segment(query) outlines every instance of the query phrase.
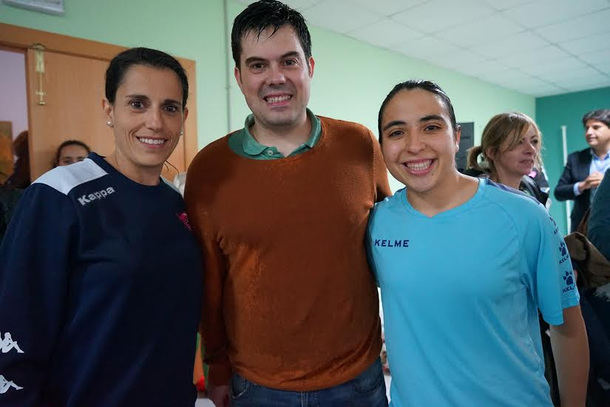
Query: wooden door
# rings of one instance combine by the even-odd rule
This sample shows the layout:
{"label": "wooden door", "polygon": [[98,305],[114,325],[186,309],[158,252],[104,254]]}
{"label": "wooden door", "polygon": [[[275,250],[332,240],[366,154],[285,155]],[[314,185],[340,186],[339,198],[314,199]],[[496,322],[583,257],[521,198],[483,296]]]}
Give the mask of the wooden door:
{"label": "wooden door", "polygon": [[[57,146],[63,141],[69,139],[82,140],[101,155],[108,155],[114,149],[114,140],[112,130],[106,126],[102,108],[102,100],[104,96],[104,75],[110,59],[126,48],[117,46],[8,25],[0,23],[0,45],[10,46],[26,50],[26,74],[28,97],[29,139],[31,176],[33,180],[51,168]],[[178,172],[184,172],[197,151],[196,115],[196,101],[192,91],[189,95],[188,107],[191,112],[185,123],[185,133],[168,161],[171,165],[166,165],[162,175],[171,181]],[[178,58],[187,73],[190,89],[195,90],[195,61]],[[34,44],[40,44],[44,47],[42,51],[35,49]],[[44,72],[38,72],[40,67],[41,58],[44,65]]]}
{"label": "wooden door", "polygon": [[[112,131],[106,124],[102,109],[102,100],[104,96],[104,75],[109,61],[65,54],[51,51],[40,51],[29,49],[27,58],[30,125],[32,137],[30,144],[32,179],[49,170],[57,147],[63,140],[76,139],[83,141],[99,154],[107,155],[114,150],[114,139]],[[184,144],[181,138],[174,152],[168,161],[181,172],[185,171]],[[167,165],[164,175],[171,180],[177,171]],[[36,67],[40,58],[44,59],[44,73],[37,72]]]}
{"label": "wooden door", "polygon": [[63,54],[51,51],[38,53],[44,61],[44,73],[36,73],[36,51],[30,48],[27,54],[28,102],[30,130],[30,155],[32,180],[51,168],[57,146],[66,139],[76,139],[84,142],[101,155],[109,154],[113,149],[112,130],[105,126],[101,103],[104,93],[104,74],[108,61]]}

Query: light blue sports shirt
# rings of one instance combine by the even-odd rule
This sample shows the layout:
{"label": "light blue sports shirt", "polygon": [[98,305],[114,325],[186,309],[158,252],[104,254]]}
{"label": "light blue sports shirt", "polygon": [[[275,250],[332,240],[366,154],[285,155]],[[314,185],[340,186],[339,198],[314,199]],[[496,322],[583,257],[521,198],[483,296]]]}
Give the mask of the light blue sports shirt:
{"label": "light blue sports shirt", "polygon": [[430,217],[415,210],[406,199],[406,190],[402,189],[376,205],[370,218],[367,243],[373,269],[381,289],[386,343],[392,376],[391,389],[391,407],[411,406],[457,407],[488,406],[501,407],[552,406],[545,377],[537,309],[549,324],[563,324],[563,309],[579,304],[569,254],[554,222],[545,209],[531,198],[485,179],[480,179],[478,189],[474,196],[462,205]]}

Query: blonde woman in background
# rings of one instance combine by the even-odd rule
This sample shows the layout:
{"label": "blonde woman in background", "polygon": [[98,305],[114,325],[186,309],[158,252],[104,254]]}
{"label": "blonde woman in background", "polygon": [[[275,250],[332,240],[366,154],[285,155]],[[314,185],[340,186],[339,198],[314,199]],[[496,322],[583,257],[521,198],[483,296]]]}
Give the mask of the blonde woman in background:
{"label": "blonde woman in background", "polygon": [[469,150],[467,175],[489,177],[491,180],[522,191],[535,198],[543,205],[547,205],[548,197],[548,191],[544,191],[529,175],[535,167],[540,172],[542,165],[540,154],[542,143],[542,136],[535,122],[527,115],[517,112],[497,114],[489,121],[484,130],[481,141],[481,145],[473,147]]}
{"label": "blonde woman in background", "polygon": [[[531,196],[548,208],[550,201],[548,197],[548,188],[545,192],[530,176],[534,168],[541,172],[542,165],[540,154],[542,143],[542,136],[535,122],[527,115],[517,112],[496,114],[485,126],[481,140],[481,145],[473,147],[469,150],[466,174],[481,177],[487,177],[494,181],[519,190]],[[558,387],[556,371],[549,337],[546,333],[550,326],[540,317],[541,339],[545,362],[545,376],[549,384],[554,405],[558,405]]]}

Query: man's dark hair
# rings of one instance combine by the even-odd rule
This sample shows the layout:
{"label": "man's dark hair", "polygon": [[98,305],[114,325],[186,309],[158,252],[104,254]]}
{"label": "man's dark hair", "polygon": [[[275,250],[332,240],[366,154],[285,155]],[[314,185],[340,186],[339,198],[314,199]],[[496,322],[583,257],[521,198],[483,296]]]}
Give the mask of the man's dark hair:
{"label": "man's dark hair", "polygon": [[107,69],[106,74],[105,91],[106,99],[112,104],[114,104],[117,90],[123,80],[126,73],[131,66],[138,65],[142,65],[162,69],[169,69],[176,73],[181,84],[182,90],[182,108],[185,109],[188,96],[188,82],[186,74],[180,63],[173,57],[161,51],[147,48],[140,47],[125,50],[114,57],[111,61]]}
{"label": "man's dark hair", "polygon": [[425,80],[409,80],[395,85],[395,86],[386,97],[382,103],[378,116],[378,122],[379,142],[382,143],[382,116],[387,105],[397,93],[403,90],[423,89],[424,90],[432,93],[440,97],[444,104],[449,114],[452,128],[454,132],[460,128],[457,124],[453,107],[450,99],[447,95],[436,83]]}
{"label": "man's dark hair", "polygon": [[586,126],[587,121],[592,120],[603,122],[606,126],[610,127],[610,109],[599,109],[597,110],[591,111],[585,114],[582,119],[583,126],[587,127]]}
{"label": "man's dark hair", "polygon": [[272,36],[279,29],[285,25],[291,26],[295,32],[303,49],[306,59],[311,58],[311,37],[304,18],[299,12],[276,0],[261,0],[251,4],[234,19],[231,35],[231,42],[232,54],[236,67],[240,69],[240,59],[242,51],[241,42],[245,35],[251,32],[256,34],[257,38],[267,29],[272,28]]}

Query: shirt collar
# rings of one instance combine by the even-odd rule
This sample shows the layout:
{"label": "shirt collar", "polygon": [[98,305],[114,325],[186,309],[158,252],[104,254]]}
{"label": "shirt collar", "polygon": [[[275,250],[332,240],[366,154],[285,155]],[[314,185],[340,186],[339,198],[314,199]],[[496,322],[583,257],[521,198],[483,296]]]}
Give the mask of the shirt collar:
{"label": "shirt collar", "polygon": [[254,118],[253,114],[249,114],[246,119],[244,126],[244,133],[245,137],[243,137],[242,142],[243,151],[248,155],[255,156],[261,154],[267,147],[257,142],[250,132],[250,128],[254,123]]}
{"label": "shirt collar", "polygon": [[[269,148],[276,148],[263,145],[256,140],[249,130],[254,123],[254,115],[251,114],[246,117],[244,125],[244,136],[242,140],[242,148],[245,153],[251,156],[255,156],[259,155]],[[306,111],[311,124],[311,129],[310,136],[304,145],[310,148],[313,148],[319,137],[321,127],[319,119],[308,109]]]}
{"label": "shirt collar", "polygon": [[610,151],[608,151],[605,155],[601,157],[597,156],[592,148],[591,147],[590,152],[594,160],[598,160],[603,161],[610,159]]}

